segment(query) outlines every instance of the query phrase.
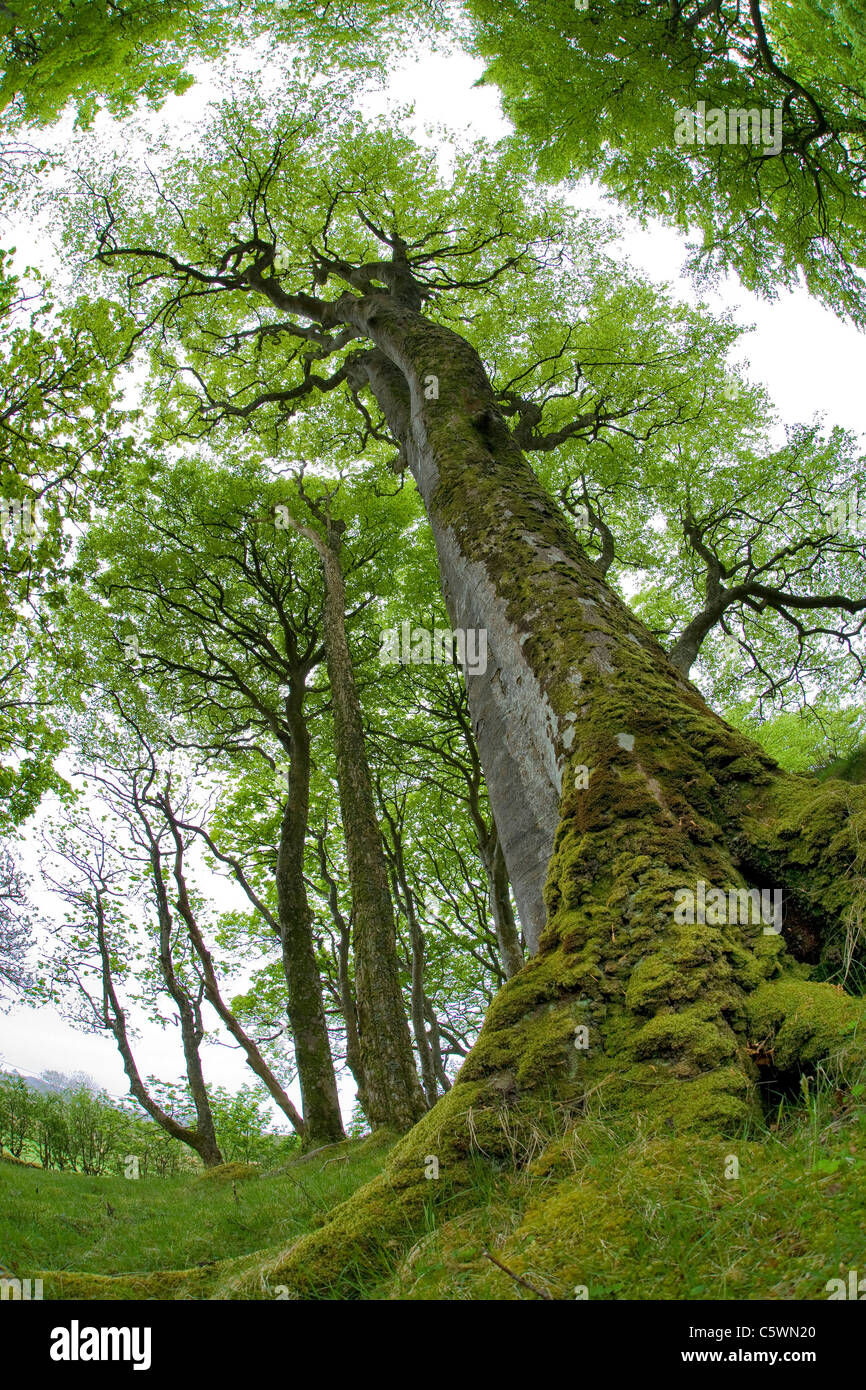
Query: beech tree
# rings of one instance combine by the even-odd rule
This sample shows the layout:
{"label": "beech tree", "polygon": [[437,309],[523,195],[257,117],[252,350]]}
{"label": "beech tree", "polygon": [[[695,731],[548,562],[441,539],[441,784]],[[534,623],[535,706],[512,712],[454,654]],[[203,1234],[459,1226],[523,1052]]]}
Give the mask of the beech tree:
{"label": "beech tree", "polygon": [[0,9],[0,109],[32,124],[50,124],[71,100],[80,124],[89,124],[100,104],[116,115],[130,110],[140,95],[154,105],[171,92],[183,92],[194,80],[183,68],[192,47],[199,56],[215,55],[235,32],[239,38],[238,11],[253,8],[199,0],[187,4],[172,0],[125,0],[124,4],[89,0],[63,0],[51,7],[34,0],[16,0]]}
{"label": "beech tree", "polygon": [[[317,523],[311,526],[286,515],[289,526],[311,543],[320,558],[324,585],[323,627],[334,719],[334,749],[354,914],[354,945],[359,1052],[364,1081],[360,1100],[372,1125],[408,1129],[426,1110],[415,1067],[398,978],[393,908],[382,840],[377,820],[365,743],[360,703],[346,630],[346,591],[341,562],[342,536],[347,523],[332,513],[333,489],[323,498],[313,498],[298,479],[303,502]],[[425,1033],[421,1030],[419,1045],[424,1056]]]}
{"label": "beech tree", "polygon": [[[795,961],[839,928],[852,899],[863,795],[787,775],[758,747],[719,718],[604,579],[528,463],[515,437],[533,405],[507,385],[504,402],[470,338],[486,331],[456,331],[471,295],[512,294],[512,310],[568,238],[564,210],[548,201],[525,210],[512,184],[520,165],[457,162],[448,193],[407,146],[330,126],[327,168],[319,167],[315,141],[324,112],[304,118],[296,95],[291,126],[258,104],[252,128],[234,106],[223,109],[221,152],[204,172],[179,159],[144,214],[105,189],[98,196],[98,258],[107,268],[121,268],[140,337],[154,332],[158,365],[179,383],[163,418],[188,435],[265,412],[257,437],[284,443],[296,405],[344,391],[360,405],[362,438],[394,440],[426,507],[452,627],[487,631],[488,669],[466,677],[469,703],[489,795],[532,959],[497,996],[456,1084],[393,1159],[404,1197],[388,1206],[372,1188],[355,1200],[340,1249],[403,1225],[407,1203],[426,1199],[422,1158],[433,1144],[454,1181],[473,1141],[494,1152],[506,1142],[497,1118],[505,1087],[513,1107],[531,1111],[539,1086],[575,1096],[603,1083],[609,1106],[639,1109],[653,1120],[722,1131],[758,1112],[760,1066],[789,1072],[849,1042],[863,1004],[804,979]],[[658,313],[641,362],[655,371],[629,395],[627,366],[618,396],[587,409],[566,401],[559,440],[615,429],[629,415],[644,432],[677,427],[701,409],[693,373],[683,380],[681,339],[663,342]],[[747,920],[679,925],[672,910],[677,890],[689,882],[719,885],[721,891],[780,885],[785,904],[784,936]],[[310,1287],[302,1260],[311,1236],[279,1266],[298,1289]],[[790,834],[805,817],[810,825],[809,853]],[[637,337],[639,303],[621,331]],[[575,1029],[586,1028],[589,1047],[577,1053]],[[183,192],[189,210],[179,220],[173,203]],[[264,344],[283,341],[265,364]]]}
{"label": "beech tree", "polygon": [[[209,498],[201,496],[202,471],[186,464],[161,477],[159,500],[145,461],[136,487],[110,523],[91,527],[80,556],[87,572],[94,575],[96,595],[80,603],[79,645],[98,653],[106,681],[119,658],[132,685],[145,681],[184,719],[175,737],[178,746],[198,753],[209,764],[247,768],[264,763],[270,773],[271,843],[269,893],[254,869],[210,837],[207,847],[219,854],[280,946],[288,991],[288,1008],[301,1087],[306,1141],[330,1142],[344,1137],[303,874],[310,779],[309,677],[323,658],[319,589],[314,562],[283,555],[271,509],[246,482],[213,472]],[[80,655],[71,685],[80,685],[88,664]]]}
{"label": "beech tree", "polygon": [[[803,276],[811,292],[862,325],[866,301],[856,268],[864,259],[863,135],[866,130],[866,43],[861,10],[855,3],[801,0],[796,4],[678,2],[663,6],[652,0],[618,0],[582,9],[566,0],[467,0],[477,49],[489,62],[486,78],[501,87],[506,110],[548,177],[592,176],[608,187],[623,205],[699,234],[690,259],[694,269],[705,277],[733,268],[748,287],[771,297]],[[676,140],[677,112],[690,110],[696,119],[700,100],[705,111],[778,113],[777,140],[747,139],[713,127],[689,141]]]}
{"label": "beech tree", "polygon": [[[600,249],[608,229],[530,182],[527,149],[469,150],[422,152],[398,131],[363,121],[340,90],[293,77],[272,95],[226,101],[194,151],[173,155],[154,147],[147,187],[128,166],[84,171],[91,198],[68,209],[69,240],[83,277],[101,266],[100,291],[120,298],[133,326],[118,333],[117,360],[150,359],[153,439],[158,447],[245,447],[271,458],[374,459],[384,476],[410,475],[426,512],[451,627],[486,634],[487,666],[464,672],[471,726],[529,957],[497,994],[455,1082],[394,1151],[385,1173],[264,1271],[300,1296],[352,1290],[353,1264],[403,1237],[466,1181],[472,1154],[507,1158],[515,1130],[553,1102],[574,1118],[601,1089],[610,1114],[639,1114],[647,1126],[724,1135],[760,1117],[763,1084],[792,1088],[807,1069],[832,1058],[844,1085],[848,1066],[864,1064],[863,1002],[811,970],[828,940],[854,949],[862,906],[863,788],[790,773],[712,708],[686,674],[686,650],[675,661],[605,575],[530,458],[558,450],[578,461],[599,443],[640,451],[707,430],[725,409],[726,354],[737,333],[728,322],[675,304]],[[669,104],[696,95],[695,61],[718,83],[718,100],[780,100],[789,130],[775,167],[744,146],[734,162],[693,178],[690,152],[667,162],[661,141],[625,120],[619,140],[596,139],[603,168],[584,158],[589,129],[608,89],[588,84],[576,129],[575,172],[600,171],[642,208],[705,220],[716,264],[733,264],[756,289],[789,282],[799,267],[818,294],[860,318],[859,88],[823,80],[822,49],[810,60],[802,30],[778,21],[792,73],[773,54],[759,8],[750,6],[750,27],[718,5],[686,15],[649,6],[599,22],[594,58],[604,80],[620,48],[644,81],[666,75]],[[777,598],[791,612],[799,595],[859,612],[863,596],[843,592],[855,567],[810,536],[834,586],[810,597],[813,575],[798,573],[796,590],[771,536],[737,601],[763,600],[761,566],[775,566]],[[721,583],[735,574],[712,546],[714,518],[697,511],[693,493],[682,510],[685,540]],[[771,923],[727,908],[762,890],[781,896],[783,915]],[[491,25],[524,46],[533,7],[511,5]],[[682,896],[709,885],[713,897],[690,922],[675,910]],[[394,816],[389,847],[398,892],[410,887]],[[587,515],[606,560],[608,540],[588,488]],[[615,130],[625,110],[611,89],[602,131]],[[561,59],[581,19],[570,5]],[[852,37],[845,56],[856,79],[861,51]],[[502,66],[518,113],[523,88]],[[543,85],[534,132],[553,98]],[[237,1285],[254,1297],[262,1273]],[[565,4],[538,9],[558,22]],[[542,45],[525,62],[549,62]],[[431,1154],[442,1181],[428,1182]]]}
{"label": "beech tree", "polygon": [[[863,461],[851,436],[840,430],[823,431],[817,423],[789,428],[784,446],[773,447],[766,428],[748,416],[769,409],[761,391],[743,417],[743,401],[737,400],[725,431],[693,429],[689,443],[660,441],[639,460],[594,450],[592,460],[551,458],[538,471],[574,522],[576,535],[605,576],[617,586],[638,576],[639,587],[630,602],[687,676],[700,658],[717,705],[750,695],[753,702],[807,703],[811,688],[849,690],[861,683],[866,582],[859,501],[864,489]],[[740,383],[731,379],[730,390],[739,396]]]}

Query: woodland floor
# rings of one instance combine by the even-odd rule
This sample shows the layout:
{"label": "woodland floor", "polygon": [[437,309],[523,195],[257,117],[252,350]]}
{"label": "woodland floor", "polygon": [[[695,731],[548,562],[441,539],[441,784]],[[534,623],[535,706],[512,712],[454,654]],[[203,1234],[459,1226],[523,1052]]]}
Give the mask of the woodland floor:
{"label": "woodland floor", "polygon": [[[865,1084],[845,1096],[819,1075],[799,1099],[768,1115],[766,1126],[739,1139],[647,1138],[640,1129],[591,1114],[563,1132],[553,1116],[517,1148],[507,1167],[477,1156],[471,1185],[456,1197],[452,1210],[438,1208],[383,1267],[381,1258],[356,1272],[356,1297],[369,1300],[646,1299],[686,1300],[723,1299],[826,1300],[828,1280],[866,1269],[866,1125]],[[49,1172],[0,1160],[0,1273],[43,1278],[45,1299],[218,1299],[237,1296],[237,1287],[302,1235],[326,1222],[330,1211],[381,1170],[391,1142],[385,1134],[337,1146],[269,1173],[250,1165],[228,1165],[209,1174],[135,1180]],[[262,1281],[261,1298],[287,1297],[286,1291]]]}

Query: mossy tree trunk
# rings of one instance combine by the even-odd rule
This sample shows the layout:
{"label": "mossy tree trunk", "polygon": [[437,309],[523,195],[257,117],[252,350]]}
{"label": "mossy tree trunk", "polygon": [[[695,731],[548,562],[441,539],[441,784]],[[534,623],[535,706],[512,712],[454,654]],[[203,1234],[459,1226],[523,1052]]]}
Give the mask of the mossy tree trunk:
{"label": "mossy tree trunk", "polygon": [[[808,1065],[842,1046],[865,1056],[862,1002],[807,978],[821,937],[835,930],[859,889],[850,871],[866,838],[866,790],[820,786],[781,771],[763,751],[714,714],[582,551],[562,514],[540,485],[506,427],[480,361],[468,343],[410,310],[371,296],[352,302],[351,317],[377,346],[359,363],[401,445],[427,507],[452,625],[488,629],[488,671],[467,677],[470,707],[492,805],[527,941],[535,955],[500,991],[452,1090],[396,1149],[383,1178],[355,1195],[325,1233],[304,1239],[274,1270],[303,1291],[332,1278],[341,1260],[411,1226],[426,1203],[454,1189],[469,1151],[508,1153],[502,1109],[529,1113],[551,1094],[577,1108],[602,1087],[610,1109],[645,1113],[650,1123],[725,1133],[760,1113],[760,1076]],[[676,892],[701,883],[720,888],[780,888],[786,904],[783,936],[759,923],[675,921]],[[429,1156],[438,1157],[443,1183],[424,1181]]]}
{"label": "mossy tree trunk", "polygon": [[326,540],[311,528],[296,526],[316,547],[322,563],[325,584],[324,631],[334,724],[334,745],[340,803],[353,904],[355,981],[359,1049],[364,1081],[362,1107],[373,1127],[406,1132],[428,1108],[418,1079],[400,983],[394,915],[382,838],[376,812],[365,746],[361,709],[345,626],[345,586],[339,556],[340,543],[338,529],[328,522]]}
{"label": "mossy tree trunk", "polygon": [[287,984],[288,1002],[287,1007],[301,1091],[306,1146],[314,1147],[345,1139],[324,1008],[321,980],[314,948],[311,914],[304,879],[305,842],[309,813],[310,757],[309,735],[303,713],[304,683],[296,679],[288,684],[285,710],[290,736],[290,768],[289,791],[281,819],[276,871],[278,918],[284,972]]}
{"label": "mossy tree trunk", "polygon": [[[749,993],[793,965],[780,939],[757,926],[678,925],[674,919],[675,893],[701,882],[720,888],[772,885],[788,902],[788,936],[799,935],[810,912],[820,932],[821,905],[803,901],[799,855],[769,830],[777,810],[803,785],[715,715],[585,555],[560,510],[542,488],[501,416],[481,361],[468,342],[393,299],[351,299],[358,325],[377,346],[365,357],[367,378],[402,447],[424,500],[436,542],[445,597],[454,627],[487,629],[488,670],[467,677],[470,709],[502,847],[529,945],[544,951],[537,968],[492,1006],[493,1020],[545,971],[545,1002],[561,994],[570,1002],[549,1045],[512,1058],[517,1077],[534,1080],[556,1057],[573,1072],[598,1070],[600,1056],[634,1099],[665,1091],[665,1105],[694,1107],[726,1124],[754,1106],[755,1065],[746,1049],[745,1023]],[[855,854],[838,817],[830,819],[823,846],[847,870]],[[569,1044],[581,1022],[589,1029],[586,1056]],[[477,1048],[463,1069],[471,1075],[481,1066]]]}

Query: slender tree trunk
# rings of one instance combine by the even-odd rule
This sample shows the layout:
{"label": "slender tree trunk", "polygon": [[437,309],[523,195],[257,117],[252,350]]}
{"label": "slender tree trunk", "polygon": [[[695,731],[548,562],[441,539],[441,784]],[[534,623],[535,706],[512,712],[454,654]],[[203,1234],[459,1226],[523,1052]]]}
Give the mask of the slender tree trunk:
{"label": "slender tree trunk", "polygon": [[[301,805],[299,816],[283,814],[278,859],[277,889],[278,909],[276,916],[253,888],[236,857],[222,852],[202,826],[176,820],[177,827],[199,835],[217,860],[229,866],[236,880],[259,915],[280,941],[284,974],[287,982],[289,1025],[295,1045],[295,1057],[302,1094],[312,1097],[318,1103],[317,1122],[332,1130],[339,1113],[336,1097],[336,1082],[325,1020],[320,978],[313,948],[311,921],[302,874],[306,810]],[[304,755],[302,738],[302,755],[295,759],[289,798],[308,794],[309,754]],[[301,929],[285,933],[281,924],[280,903],[285,904],[286,918],[307,924],[306,935]],[[300,999],[295,999],[291,990],[296,977],[309,986]],[[295,1021],[309,1042],[299,1049],[294,1033]],[[292,697],[293,718],[303,722],[297,708],[301,702]],[[295,890],[290,882],[293,871],[300,875],[300,883]],[[309,1128],[308,1119],[301,1118],[305,1135]],[[313,1001],[311,1008],[305,1007],[304,999]],[[312,1144],[314,1139],[305,1139],[305,1144]],[[318,990],[318,1006],[314,997]]]}
{"label": "slender tree trunk", "polygon": [[490,904],[499,951],[506,980],[516,974],[524,966],[524,955],[519,932],[512,907],[508,872],[495,824],[485,843],[479,845],[482,861],[487,876]]}
{"label": "slender tree trunk", "polygon": [[376,813],[365,747],[360,705],[345,628],[345,589],[338,554],[338,541],[330,525],[326,543],[315,532],[305,531],[317,546],[322,560],[325,582],[324,632],[334,720],[335,751],[341,808],[354,907],[354,955],[359,1034],[368,1118],[374,1127],[387,1127],[402,1131],[411,1127],[427,1109],[417,1075],[399,978],[394,917],[382,840]]}
{"label": "slender tree trunk", "polygon": [[217,1142],[213,1118],[205,1082],[199,1049],[204,1036],[199,999],[195,1001],[177,974],[174,961],[172,939],[173,918],[168,899],[159,839],[154,833],[136,788],[133,788],[133,804],[138,815],[146,838],[158,913],[159,944],[158,957],[163,982],[178,1011],[187,1078],[197,1118],[195,1146],[206,1166],[215,1166],[223,1161]]}
{"label": "slender tree trunk", "polygon": [[426,1028],[425,1006],[430,1006],[424,988],[425,962],[425,938],[417,915],[415,899],[406,869],[403,849],[402,820],[389,812],[382,790],[381,784],[377,783],[380,807],[388,823],[391,843],[383,842],[386,855],[391,863],[394,900],[406,919],[409,929],[410,945],[411,995],[411,1017],[416,1049],[420,1064],[422,1085],[429,1105],[434,1105],[438,1095],[437,1078],[433,1052]]}
{"label": "slender tree trunk", "polygon": [[[115,989],[105,926],[104,906],[101,894],[96,893],[96,910],[97,941],[100,957],[103,995],[102,1012],[104,1025],[114,1036],[130,1086],[130,1092],[142,1107],[161,1128],[173,1138],[193,1149],[207,1166],[217,1166],[223,1159],[217,1144],[209,1104],[202,1079],[196,1103],[197,1125],[192,1129],[176,1121],[154,1100],[140,1076],[129,1039],[125,1013]],[[189,1058],[187,1068],[189,1076]]]}
{"label": "slender tree trunk", "polygon": [[306,1130],[303,1118],[268,1065],[256,1044],[245,1031],[222,997],[211,954],[207,948],[191,905],[183,869],[184,845],[166,793],[163,806],[176,844],[174,875],[178,892],[177,907],[186,925],[190,940],[202,967],[205,996],[243,1050],[249,1067],[263,1083],[271,1096],[299,1135],[304,1139]]}
{"label": "slender tree trunk", "polygon": [[363,1111],[367,1115],[366,1097],[358,1027],[357,1008],[350,973],[351,923],[347,921],[340,907],[337,883],[330,871],[325,844],[325,832],[316,835],[319,852],[320,872],[327,886],[330,911],[338,936],[338,984],[340,1007],[343,1016],[346,1034],[346,1063],[353,1076],[357,1086],[357,1097]]}
{"label": "slender tree trunk", "polygon": [[206,1166],[215,1166],[223,1161],[217,1142],[213,1118],[204,1078],[199,1048],[205,1034],[199,1008],[177,976],[174,965],[171,936],[173,923],[163,879],[161,856],[155,841],[151,838],[151,853],[152,871],[157,895],[159,919],[159,959],[161,973],[167,989],[178,1011],[187,1078],[197,1118],[195,1146]]}
{"label": "slender tree trunk", "polygon": [[276,874],[278,913],[283,962],[288,992],[288,1015],[294,1043],[308,1147],[335,1142],[345,1138],[325,1015],[321,981],[314,948],[311,916],[304,879],[304,857],[309,808],[310,752],[308,734],[302,711],[303,687],[298,681],[289,685],[286,707],[291,743],[289,792],[281,821]]}
{"label": "slender tree trunk", "polygon": [[430,1046],[435,1076],[439,1086],[443,1094],[451,1089],[452,1082],[445,1069],[441,1045],[441,1036],[438,1018],[431,1000],[424,994],[424,1017],[430,1026],[429,1033]]}
{"label": "slender tree trunk", "polygon": [[394,864],[397,879],[409,928],[411,960],[411,1016],[416,1048],[420,1063],[422,1084],[429,1105],[434,1105],[438,1095],[437,1081],[433,1055],[426,1028],[425,1011],[426,996],[424,988],[425,964],[425,938],[417,916],[415,901],[406,871],[400,833],[394,821],[389,817],[393,842]]}

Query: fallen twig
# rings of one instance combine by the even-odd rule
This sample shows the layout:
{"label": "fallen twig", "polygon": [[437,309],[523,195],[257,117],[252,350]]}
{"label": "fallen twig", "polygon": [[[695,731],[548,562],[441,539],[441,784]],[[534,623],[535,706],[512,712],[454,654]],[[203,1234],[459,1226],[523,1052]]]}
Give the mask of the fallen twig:
{"label": "fallen twig", "polygon": [[512,1270],[500,1260],[485,1249],[481,1253],[518,1284],[526,1288],[535,1295],[548,1301],[553,1301],[552,1295],[548,1291],[536,1287],[530,1282]]}

